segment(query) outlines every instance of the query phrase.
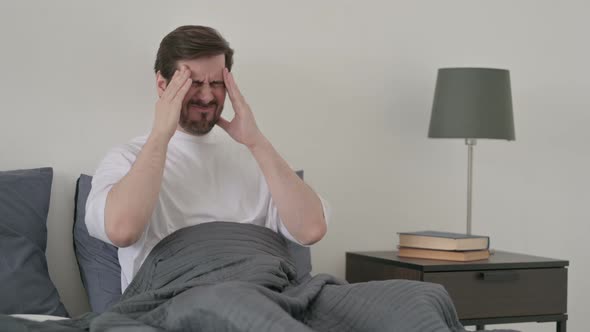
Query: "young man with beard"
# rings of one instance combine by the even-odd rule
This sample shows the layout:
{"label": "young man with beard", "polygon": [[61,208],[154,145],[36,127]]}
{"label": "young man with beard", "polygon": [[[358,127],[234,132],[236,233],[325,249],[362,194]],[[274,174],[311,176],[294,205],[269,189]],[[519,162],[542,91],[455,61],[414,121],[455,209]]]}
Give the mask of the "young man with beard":
{"label": "young man with beard", "polygon": [[[153,126],[149,135],[139,137],[108,152],[95,173],[86,207],[86,222],[89,233],[95,237],[120,248],[118,252],[121,267],[122,291],[127,287],[149,253],[161,239],[181,228],[206,222],[225,221],[256,224],[267,227],[302,245],[310,245],[320,240],[326,232],[327,215],[324,203],[317,194],[296,175],[258,128],[252,111],[240,91],[230,71],[233,63],[233,51],[225,39],[214,29],[201,26],[182,26],[173,31],[162,40],[155,63],[156,82],[159,99],[156,104]],[[235,113],[231,122],[221,116],[227,92]]]}

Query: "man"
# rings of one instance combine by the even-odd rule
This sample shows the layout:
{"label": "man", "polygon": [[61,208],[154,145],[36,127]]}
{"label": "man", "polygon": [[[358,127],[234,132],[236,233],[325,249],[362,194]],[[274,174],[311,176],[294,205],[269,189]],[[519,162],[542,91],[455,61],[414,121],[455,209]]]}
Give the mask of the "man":
{"label": "man", "polygon": [[[162,39],[155,63],[156,80],[158,95],[153,126],[150,133],[109,151],[95,173],[86,207],[86,223],[90,235],[121,248],[118,252],[121,267],[122,291],[127,287],[149,253],[159,241],[176,230],[189,226],[212,221],[225,221],[256,224],[267,227],[302,245],[310,245],[322,239],[326,232],[325,204],[292,170],[257,127],[253,113],[240,92],[230,71],[233,63],[233,51],[225,39],[214,29],[201,26],[181,26]],[[230,122],[221,116],[227,91],[236,115]]]}

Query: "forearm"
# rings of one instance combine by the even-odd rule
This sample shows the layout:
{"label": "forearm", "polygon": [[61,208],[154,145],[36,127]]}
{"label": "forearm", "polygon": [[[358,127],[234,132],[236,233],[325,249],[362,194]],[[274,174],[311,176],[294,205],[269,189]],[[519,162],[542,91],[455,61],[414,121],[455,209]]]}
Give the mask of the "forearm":
{"label": "forearm", "polygon": [[326,232],[326,223],[321,201],[315,192],[297,176],[294,172],[266,138],[262,138],[259,143],[249,148],[260,167],[264,175],[280,217],[284,224],[292,235],[299,241],[304,244],[312,244],[320,240]]}
{"label": "forearm", "polygon": [[107,196],[105,211],[105,229],[108,237],[116,246],[123,247],[131,245],[139,239],[151,217],[160,191],[166,157],[168,141],[165,136],[150,135],[130,170],[120,181],[113,186]]}

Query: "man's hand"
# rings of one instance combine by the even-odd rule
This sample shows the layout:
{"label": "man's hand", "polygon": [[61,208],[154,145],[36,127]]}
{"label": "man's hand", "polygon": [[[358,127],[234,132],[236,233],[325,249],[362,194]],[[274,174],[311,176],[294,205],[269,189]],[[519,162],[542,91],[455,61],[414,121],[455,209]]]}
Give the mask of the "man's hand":
{"label": "man's hand", "polygon": [[110,189],[106,200],[104,225],[106,233],[111,242],[118,247],[126,247],[135,244],[143,233],[153,213],[161,186],[166,158],[168,144],[176,129],[179,121],[182,104],[192,82],[190,78],[190,69],[184,67],[176,71],[162,93],[156,105],[155,117],[152,132],[132,166],[129,172]]}
{"label": "man's hand", "polygon": [[157,102],[156,105],[155,117],[152,132],[152,134],[159,135],[164,135],[168,140],[173,136],[178,124],[183,100],[191,86],[192,82],[190,78],[191,72],[189,68],[183,66],[180,70],[176,70],[171,80]]}
{"label": "man's hand", "polygon": [[221,127],[236,141],[247,146],[250,149],[265,139],[258,128],[253,114],[249,106],[240,91],[232,75],[227,68],[224,68],[223,73],[225,86],[228,92],[235,114],[235,115],[231,122],[221,117],[220,118],[217,124]]}
{"label": "man's hand", "polygon": [[317,242],[325,235],[327,227],[321,201],[315,192],[300,179],[259,130],[256,124],[253,113],[240,92],[231,73],[225,68],[223,72],[225,84],[236,116],[230,122],[222,118],[217,122],[234,140],[245,145],[249,148],[257,162],[264,176],[278,211],[279,217],[290,233],[300,243],[308,245]]}

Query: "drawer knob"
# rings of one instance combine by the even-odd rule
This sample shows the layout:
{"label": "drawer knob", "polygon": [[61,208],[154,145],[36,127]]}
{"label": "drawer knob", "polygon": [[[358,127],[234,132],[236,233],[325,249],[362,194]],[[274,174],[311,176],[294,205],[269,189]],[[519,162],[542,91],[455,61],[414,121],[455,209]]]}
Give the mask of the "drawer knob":
{"label": "drawer knob", "polygon": [[517,272],[513,271],[493,271],[489,272],[480,272],[478,275],[478,279],[485,281],[495,282],[498,281],[515,281],[519,279],[519,275]]}

